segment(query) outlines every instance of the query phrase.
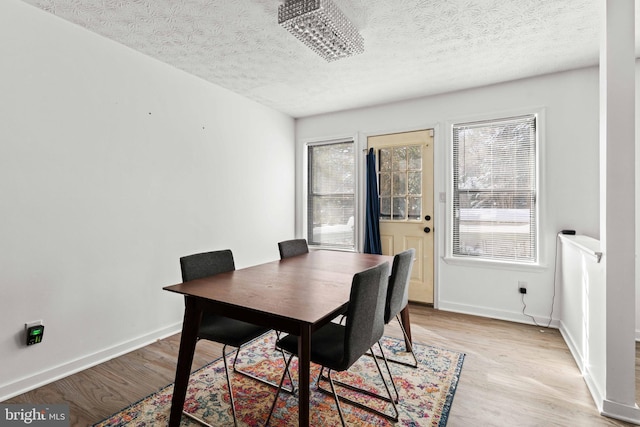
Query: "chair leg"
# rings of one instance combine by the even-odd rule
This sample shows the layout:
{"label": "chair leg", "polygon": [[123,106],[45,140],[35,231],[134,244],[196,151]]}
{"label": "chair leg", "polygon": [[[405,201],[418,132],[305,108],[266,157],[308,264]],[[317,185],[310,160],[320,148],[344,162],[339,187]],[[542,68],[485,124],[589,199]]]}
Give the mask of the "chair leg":
{"label": "chair leg", "polygon": [[418,366],[418,361],[415,354],[409,338],[404,327],[400,318],[399,313],[396,317],[402,331],[407,347],[408,352],[413,356],[414,363],[410,363],[398,360],[388,359],[391,362],[415,368]]}
{"label": "chair leg", "polygon": [[[329,374],[325,377],[321,376],[324,369],[324,367],[322,367],[318,378],[317,389],[326,394],[330,394],[329,391],[320,386],[320,380],[325,379],[329,380],[333,388],[333,383],[337,384],[344,387],[381,400],[391,403],[395,415],[390,415],[376,409],[350,399],[343,396],[337,395],[339,399],[351,405],[378,415],[394,422],[397,422],[399,418],[399,413],[396,406],[396,401],[393,397],[376,357],[373,357],[375,364],[388,396],[382,396],[376,393],[347,384],[340,382],[331,380],[330,376],[331,370],[329,370]],[[373,353],[372,348],[370,350],[372,355]]]}
{"label": "chair leg", "polygon": [[[390,362],[410,367],[417,368],[418,364],[418,361],[414,351],[407,333],[403,325],[399,315],[396,315],[396,318],[400,326],[405,342],[406,347],[407,345],[407,350],[411,355],[414,362],[412,363],[397,359],[387,358],[388,362]],[[381,358],[378,354],[376,357]]]}
{"label": "chair leg", "polygon": [[395,403],[398,403],[399,399],[399,393],[397,388],[386,356],[384,353],[382,345],[379,340],[378,342],[378,347],[380,351],[388,374],[395,393],[395,400],[394,398]]}
{"label": "chair leg", "polygon": [[383,382],[388,395],[394,411],[395,412],[395,416],[391,418],[386,414],[382,414],[386,417],[394,421],[395,422],[397,422],[399,418],[399,412],[395,403],[392,398],[390,389],[389,388],[384,378],[382,371],[379,364],[377,360],[377,358],[373,359],[375,363],[381,378]]}
{"label": "chair leg", "polygon": [[[234,401],[232,388],[228,370],[228,366],[227,363],[225,350],[227,346],[225,345],[223,348],[223,359],[225,371],[225,374],[227,382],[230,398],[230,403],[231,405],[234,424],[234,426],[237,426],[236,414]],[[236,354],[236,359],[237,357],[237,352]],[[235,360],[234,358],[234,362],[235,364]]]}
{"label": "chair leg", "polygon": [[214,426],[195,416],[183,410],[183,414],[187,417],[200,424],[206,427],[214,427]]}
{"label": "chair leg", "polygon": [[[233,416],[234,426],[237,427],[236,413],[235,408],[232,388],[229,375],[228,366],[226,358],[226,349],[227,345],[224,345],[222,352],[222,357],[225,370],[225,375],[229,392],[230,398],[230,402]],[[189,418],[207,427],[213,427],[212,425],[197,417],[183,410],[183,414]],[[237,352],[236,355],[237,358]]]}
{"label": "chair leg", "polygon": [[[282,387],[285,377],[289,372],[289,367],[294,355],[292,353],[289,358],[286,362],[285,371],[282,376],[272,404],[270,410],[268,417],[265,423],[265,427],[268,426],[274,410],[276,405],[279,394],[282,389]],[[283,355],[284,358],[284,352]]]}
{"label": "chair leg", "polygon": [[[377,357],[383,359],[391,383],[395,394],[393,401],[398,404],[399,400],[399,393],[397,388],[389,365],[386,357],[382,349],[382,345],[379,341],[378,344],[381,356],[375,354],[372,350],[365,355],[372,357]],[[387,397],[371,391],[334,379],[334,383],[341,387],[385,401],[390,402],[391,400]],[[318,385],[320,380],[328,380],[328,377],[323,375],[324,367],[320,371],[318,379]]]}
{"label": "chair leg", "polygon": [[[241,347],[237,349],[233,364],[233,371],[240,374],[273,387],[277,387],[277,384],[258,377],[252,374],[245,371],[241,370],[236,367],[236,363],[241,349]],[[285,388],[283,386],[283,391],[293,394],[295,390],[290,372],[287,369],[286,372],[288,374],[291,384],[292,384],[291,389]],[[286,362],[286,358],[283,351],[279,350],[283,358]]]}
{"label": "chair leg", "polygon": [[346,423],[344,417],[341,407],[340,403],[340,399],[337,393],[336,392],[333,380],[331,374],[331,370],[329,369],[328,373],[328,377],[332,392],[333,396],[335,400],[340,419],[343,427],[346,427]]}

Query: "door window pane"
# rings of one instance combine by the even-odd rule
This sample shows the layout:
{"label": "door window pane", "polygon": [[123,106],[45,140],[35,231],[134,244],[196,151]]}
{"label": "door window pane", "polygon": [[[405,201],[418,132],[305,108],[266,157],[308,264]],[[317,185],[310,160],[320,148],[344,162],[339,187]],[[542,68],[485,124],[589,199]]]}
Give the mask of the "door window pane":
{"label": "door window pane", "polygon": [[422,151],[420,146],[411,146],[407,147],[408,169],[413,170],[422,170]]}
{"label": "door window pane", "polygon": [[405,220],[407,216],[406,201],[406,197],[393,197],[393,208],[392,219],[397,220]]}
{"label": "door window pane", "polygon": [[406,182],[407,176],[406,172],[394,172],[393,175],[393,184],[392,182],[393,194],[395,196],[406,195],[406,190],[407,184]]}
{"label": "door window pane", "polygon": [[421,220],[422,210],[422,145],[411,145],[397,147],[383,148],[379,149],[379,189],[381,210],[379,219],[396,221]]}
{"label": "door window pane", "polygon": [[422,172],[408,172],[408,195],[421,195],[422,191],[421,192],[422,186]]}
{"label": "door window pane", "polygon": [[393,150],[393,154],[392,169],[398,171],[405,171],[407,167],[407,151],[406,147],[395,147]]}
{"label": "door window pane", "polygon": [[421,215],[422,199],[419,197],[408,197],[408,218],[414,220],[420,220]]}
{"label": "door window pane", "polygon": [[379,167],[380,171],[390,171],[391,169],[391,150],[389,149],[384,149],[384,148],[379,150],[379,158],[380,158],[379,162]]}
{"label": "door window pane", "polygon": [[387,172],[381,172],[380,175],[379,192],[380,196],[390,196],[391,194],[391,174]]}

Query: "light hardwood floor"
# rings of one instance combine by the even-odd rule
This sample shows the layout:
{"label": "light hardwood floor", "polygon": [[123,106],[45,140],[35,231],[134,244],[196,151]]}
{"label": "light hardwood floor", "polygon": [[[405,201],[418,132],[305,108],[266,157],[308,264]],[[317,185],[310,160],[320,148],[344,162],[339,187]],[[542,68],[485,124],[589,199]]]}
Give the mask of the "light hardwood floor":
{"label": "light hardwood floor", "polygon": [[[414,341],[464,352],[466,356],[447,426],[469,426],[629,426],[630,424],[600,416],[575,363],[558,330],[434,310],[428,307],[411,305],[411,321]],[[166,385],[173,381],[179,342],[179,334],[9,400],[2,403],[70,403],[71,426],[85,426],[97,422]],[[207,342],[199,342],[194,361],[194,369],[220,356],[220,346]],[[387,327],[386,334],[399,337],[400,332],[395,321]]]}

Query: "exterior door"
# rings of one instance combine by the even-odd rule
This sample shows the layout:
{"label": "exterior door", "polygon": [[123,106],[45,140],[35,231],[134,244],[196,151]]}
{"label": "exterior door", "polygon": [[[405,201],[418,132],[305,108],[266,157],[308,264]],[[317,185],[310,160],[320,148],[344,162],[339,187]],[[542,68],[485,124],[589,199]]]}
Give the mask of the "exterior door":
{"label": "exterior door", "polygon": [[433,197],[433,129],[368,137],[368,148],[375,148],[378,162],[378,187],[380,202],[380,227],[382,254],[393,255],[413,247],[417,253],[412,272],[409,291],[409,299],[413,301],[432,304],[434,300],[433,284],[434,280],[433,268],[434,264]]}

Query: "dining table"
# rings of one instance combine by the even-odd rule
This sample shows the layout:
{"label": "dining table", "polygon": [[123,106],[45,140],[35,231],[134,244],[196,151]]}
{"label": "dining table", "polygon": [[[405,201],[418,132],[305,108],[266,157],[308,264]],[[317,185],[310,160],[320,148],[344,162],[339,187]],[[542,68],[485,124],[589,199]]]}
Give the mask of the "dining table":
{"label": "dining table", "polygon": [[[197,340],[200,321],[203,312],[211,312],[298,336],[298,382],[299,426],[308,426],[310,418],[310,365],[311,337],[313,332],[342,314],[348,304],[353,276],[357,273],[386,262],[391,266],[394,257],[389,256],[330,250],[313,250],[308,253],[280,260],[269,262],[186,282],[164,287],[168,291],[184,295],[185,307],[169,422],[169,427],[179,427],[181,419]],[[408,308],[401,315],[405,328],[409,327]]]}

